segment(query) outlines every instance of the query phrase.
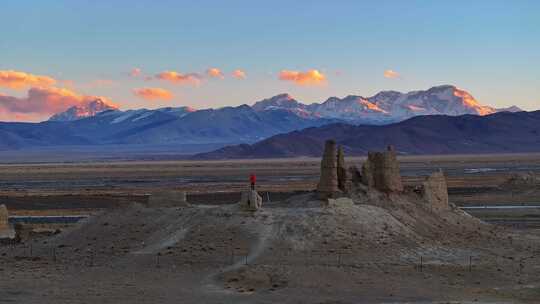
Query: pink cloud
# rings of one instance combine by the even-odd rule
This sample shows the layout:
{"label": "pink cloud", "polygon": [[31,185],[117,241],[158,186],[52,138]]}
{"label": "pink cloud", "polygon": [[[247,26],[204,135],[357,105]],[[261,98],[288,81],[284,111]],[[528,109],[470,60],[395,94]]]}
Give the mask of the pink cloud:
{"label": "pink cloud", "polygon": [[312,69],[305,72],[297,71],[286,70],[282,70],[279,75],[280,80],[293,82],[298,85],[305,86],[317,86],[326,84],[326,76],[322,73],[316,69]]}
{"label": "pink cloud", "polygon": [[218,78],[223,79],[224,77],[224,75],[220,69],[216,68],[211,68],[207,70],[206,73],[210,78]]}
{"label": "pink cloud", "polygon": [[130,76],[133,77],[137,77],[141,75],[142,71],[140,68],[133,68],[130,73]]}
{"label": "pink cloud", "polygon": [[199,74],[195,73],[182,74],[174,71],[165,71],[154,76],[158,79],[167,81],[174,84],[178,84],[199,85],[201,82],[201,78],[202,78]]}
{"label": "pink cloud", "polygon": [[246,79],[247,75],[246,75],[245,71],[239,69],[232,71],[232,76],[237,79]]}
{"label": "pink cloud", "polygon": [[138,88],[133,90],[133,93],[137,96],[143,99],[152,101],[155,100],[169,100],[173,98],[173,94],[169,91],[161,88]]}
{"label": "pink cloud", "polygon": [[399,73],[395,71],[391,70],[385,70],[384,73],[384,77],[387,78],[392,79],[399,78],[401,77]]}
{"label": "pink cloud", "polygon": [[114,103],[105,97],[81,95],[71,90],[53,87],[47,88],[31,88],[28,92],[27,96],[22,98],[4,95],[0,95],[0,113],[2,113],[3,120],[8,120],[15,121],[19,120],[32,121],[37,121],[45,119],[54,114],[64,111],[70,107],[77,105],[82,105],[93,101],[99,98],[109,104],[114,106]]}
{"label": "pink cloud", "polygon": [[28,87],[32,86],[37,87],[46,87],[54,85],[56,82],[56,80],[50,77],[46,76],[35,75],[23,72],[10,70],[0,71],[0,87],[5,87],[18,90]]}

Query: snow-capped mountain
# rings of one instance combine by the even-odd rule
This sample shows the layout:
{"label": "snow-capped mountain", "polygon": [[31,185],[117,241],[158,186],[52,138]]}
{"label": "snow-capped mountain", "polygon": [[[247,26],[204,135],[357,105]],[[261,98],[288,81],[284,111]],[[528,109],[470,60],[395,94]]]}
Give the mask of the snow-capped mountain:
{"label": "snow-capped mountain", "polygon": [[393,91],[383,91],[371,97],[365,97],[352,95],[342,98],[332,97],[321,103],[303,104],[287,94],[283,94],[259,101],[252,106],[244,105],[239,106],[197,110],[187,107],[171,107],[156,109],[141,109],[122,111],[100,99],[95,100],[84,105],[73,107],[62,113],[54,115],[49,121],[35,124],[0,123],[0,149],[12,149],[41,146],[94,145],[152,145],[181,146],[186,144],[205,145],[210,144],[215,146],[242,143],[252,143],[279,134],[341,122],[358,125],[383,125],[401,121],[420,115],[441,114],[451,116],[457,116],[465,114],[485,115],[497,112],[520,111],[515,107],[497,109],[479,104],[469,93],[452,86],[445,85],[431,88],[427,90],[404,93]]}
{"label": "snow-capped mountain", "polygon": [[119,109],[115,106],[107,103],[101,99],[96,99],[96,100],[83,104],[75,106],[70,107],[64,112],[58,113],[52,116],[49,120],[52,121],[73,121],[93,116],[104,111],[112,110],[114,111]]}
{"label": "snow-capped mountain", "polygon": [[[365,97],[354,95],[350,95],[343,98],[332,97],[321,103],[304,104],[298,101],[288,94],[282,94],[256,102],[251,106],[252,110],[258,113],[269,111],[285,111],[295,115],[302,119],[317,120],[339,121],[357,124],[384,124],[402,121],[415,116],[424,115],[442,115],[457,116],[466,114],[485,115],[503,111],[516,112],[522,110],[515,106],[502,109],[498,109],[480,104],[471,94],[454,86],[448,85],[441,85],[422,91],[415,91],[404,93],[393,91],[382,91],[371,97]],[[145,109],[121,111],[99,99],[85,105],[73,107],[62,113],[56,114],[49,121],[71,121],[94,116],[105,111],[118,116],[113,120],[114,124],[126,120],[135,121],[145,119],[159,113],[170,114],[180,119],[189,114],[200,111],[189,107],[169,107],[152,110]]]}
{"label": "snow-capped mountain", "polygon": [[298,102],[289,95],[283,94],[255,103],[252,107],[257,111],[275,109],[283,109],[307,116],[342,120],[348,122],[366,124],[381,124],[401,121],[418,115],[444,115],[455,116],[467,114],[481,115],[481,116],[502,111],[521,111],[517,106],[503,109],[496,109],[492,107],[482,105],[469,93],[454,86],[448,85],[434,87],[424,91],[415,91],[404,93],[393,91],[383,91],[371,97],[366,97],[351,95],[341,99],[336,97],[332,97],[321,103],[305,104]]}

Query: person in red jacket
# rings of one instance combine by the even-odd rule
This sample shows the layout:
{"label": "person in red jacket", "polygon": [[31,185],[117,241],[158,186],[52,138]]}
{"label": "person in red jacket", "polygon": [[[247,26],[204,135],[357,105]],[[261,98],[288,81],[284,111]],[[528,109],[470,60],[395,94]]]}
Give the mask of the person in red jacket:
{"label": "person in red jacket", "polygon": [[254,190],[255,190],[256,179],[256,175],[252,173],[249,178],[250,179],[251,189]]}

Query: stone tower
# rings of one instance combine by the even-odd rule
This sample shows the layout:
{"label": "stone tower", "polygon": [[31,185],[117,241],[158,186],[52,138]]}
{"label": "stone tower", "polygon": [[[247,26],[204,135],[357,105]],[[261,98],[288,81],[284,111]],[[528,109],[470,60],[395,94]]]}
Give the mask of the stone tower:
{"label": "stone tower", "polygon": [[8,211],[5,205],[0,205],[0,230],[5,230],[9,228],[9,225],[8,218],[9,220]]}
{"label": "stone tower", "polygon": [[340,190],[345,192],[347,187],[346,185],[347,181],[347,171],[345,162],[344,157],[343,147],[341,145],[338,147],[337,154],[337,169],[338,187]]}
{"label": "stone tower", "polygon": [[336,145],[335,141],[331,140],[326,140],[324,152],[321,163],[321,174],[319,183],[317,189],[320,198],[323,199],[334,197],[339,191],[338,185],[337,160],[336,149]]}
{"label": "stone tower", "polygon": [[383,192],[399,192],[404,191],[400,174],[399,161],[398,163],[395,149],[391,146],[389,146],[386,152],[368,152],[368,158],[362,168],[362,183]]}

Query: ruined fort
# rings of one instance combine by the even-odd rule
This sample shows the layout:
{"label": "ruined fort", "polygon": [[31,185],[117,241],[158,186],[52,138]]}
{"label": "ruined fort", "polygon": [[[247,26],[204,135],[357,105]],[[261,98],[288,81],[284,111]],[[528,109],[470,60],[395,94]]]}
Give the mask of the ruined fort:
{"label": "ruined fort", "polygon": [[[321,164],[321,171],[320,180],[317,189],[317,194],[320,199],[331,201],[328,205],[334,205],[338,202],[337,198],[347,197],[360,191],[366,194],[374,191],[383,194],[401,194],[406,195],[402,181],[397,153],[393,147],[389,146],[386,151],[378,152],[369,152],[367,157],[360,170],[354,166],[346,168],[344,152],[340,145],[337,149],[334,140],[327,140],[325,146],[324,152]],[[434,211],[441,211],[450,209],[446,179],[442,170],[429,175],[414,192],[420,195],[416,199],[418,205]]]}

